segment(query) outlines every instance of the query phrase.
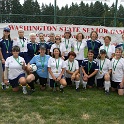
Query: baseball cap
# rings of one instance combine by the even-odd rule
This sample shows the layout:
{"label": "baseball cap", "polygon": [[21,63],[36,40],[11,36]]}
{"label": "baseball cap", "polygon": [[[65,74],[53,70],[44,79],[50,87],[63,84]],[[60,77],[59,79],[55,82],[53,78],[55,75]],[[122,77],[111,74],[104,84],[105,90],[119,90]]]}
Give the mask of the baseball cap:
{"label": "baseball cap", "polygon": [[4,31],[6,31],[10,32],[10,28],[6,27],[5,26]]}
{"label": "baseball cap", "polygon": [[106,54],[106,50],[105,49],[101,49],[100,52],[100,54]]}
{"label": "baseball cap", "polygon": [[43,45],[41,45],[40,48],[40,50],[46,50],[46,47]]}

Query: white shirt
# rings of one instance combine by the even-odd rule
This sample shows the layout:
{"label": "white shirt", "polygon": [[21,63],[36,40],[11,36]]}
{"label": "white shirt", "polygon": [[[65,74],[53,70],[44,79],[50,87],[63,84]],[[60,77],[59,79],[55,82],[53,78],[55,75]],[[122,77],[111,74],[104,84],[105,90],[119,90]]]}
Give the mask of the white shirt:
{"label": "white shirt", "polygon": [[[60,74],[63,68],[66,68],[66,65],[63,59],[59,58],[60,59],[56,59],[51,57],[48,61],[48,67],[50,67],[52,72],[53,72],[53,75],[57,78]],[[59,60],[59,65],[57,70],[56,65],[57,62],[57,65]],[[52,77],[49,72],[49,78],[52,79]]]}
{"label": "white shirt", "polygon": [[67,39],[63,38],[62,41],[62,42],[64,45],[66,49],[65,56],[68,56],[68,53],[73,50],[71,50],[73,43],[72,39]]}
{"label": "white shirt", "polygon": [[[98,59],[96,60],[99,66],[99,70],[96,76],[97,80],[98,79],[104,78],[102,77],[111,69],[112,69],[110,60],[106,58],[105,57],[105,61],[103,60],[101,60],[101,68],[103,66],[102,70],[100,70],[100,60]],[[104,66],[103,64],[104,62]]]}
{"label": "white shirt", "polygon": [[84,50],[87,45],[86,41],[84,40],[81,41],[83,42],[73,41],[74,52],[76,53],[76,58],[75,59],[79,60],[83,60],[84,58]]}
{"label": "white shirt", "polygon": [[110,59],[113,53],[115,53],[115,46],[110,44],[111,45],[107,46],[104,45],[100,47],[99,52],[101,49],[105,49],[107,53],[107,55]]}
{"label": "white shirt", "polygon": [[[27,47],[28,41],[28,39],[24,38],[24,40],[22,39],[17,38],[13,40],[13,46],[17,45],[18,46],[20,47],[20,52],[27,52],[28,51]],[[22,45],[24,42],[24,48]]]}
{"label": "white shirt", "polygon": [[12,57],[14,56],[11,56],[7,58],[5,62],[5,67],[8,67],[9,68],[8,75],[8,79],[12,79],[11,80],[16,78],[21,74],[25,73],[23,69],[22,70],[22,65],[18,64],[26,61],[21,57],[19,55],[19,63]]}
{"label": "white shirt", "polygon": [[62,43],[61,42],[58,46],[56,43],[52,45],[50,51],[52,54],[53,52],[54,47],[55,48],[59,48],[61,52],[62,55],[63,51],[65,54],[66,50],[65,45]]}
{"label": "white shirt", "polygon": [[[69,71],[74,72],[79,69],[79,65],[77,60],[74,60],[74,62],[71,62],[68,60],[65,61],[66,66],[66,70],[69,70],[69,66],[71,70],[72,68],[72,70]],[[66,72],[66,77],[70,78],[72,76]],[[72,65],[73,63],[73,67]]]}
{"label": "white shirt", "polygon": [[[111,62],[112,72],[112,81],[117,82],[121,82],[123,78],[124,74],[124,59],[122,58],[121,57],[119,61],[115,59],[114,57]],[[118,61],[118,63],[115,70],[114,69],[117,62]],[[113,65],[114,63],[114,67],[113,69]]]}

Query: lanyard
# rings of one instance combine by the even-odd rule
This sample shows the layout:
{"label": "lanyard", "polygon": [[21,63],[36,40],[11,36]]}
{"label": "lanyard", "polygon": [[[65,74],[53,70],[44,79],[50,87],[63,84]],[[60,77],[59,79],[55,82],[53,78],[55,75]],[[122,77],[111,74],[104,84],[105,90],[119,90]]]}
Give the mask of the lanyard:
{"label": "lanyard", "polygon": [[100,70],[102,71],[105,61],[105,58],[102,65],[101,64],[101,59],[100,62]]}
{"label": "lanyard", "polygon": [[36,44],[35,43],[33,44],[32,42],[32,46],[33,48],[35,54],[36,52]]}
{"label": "lanyard", "polygon": [[106,51],[107,54],[108,52],[108,50],[110,45],[110,43],[108,47],[104,46],[104,48]]}
{"label": "lanyard", "polygon": [[44,68],[44,65],[46,56],[45,55],[43,60],[41,59],[41,55],[40,58],[42,68]]}
{"label": "lanyard", "polygon": [[60,49],[60,45],[57,45],[56,43],[56,47]]}
{"label": "lanyard", "polygon": [[20,38],[20,42],[22,46],[23,48],[24,46],[24,41],[22,39],[22,42]]}
{"label": "lanyard", "polygon": [[90,62],[88,60],[88,75],[89,73],[89,72],[92,66],[92,61],[90,66]]}
{"label": "lanyard", "polygon": [[115,61],[114,59],[113,66],[114,72],[115,70],[120,59],[119,59],[115,65],[114,66]]}
{"label": "lanyard", "polygon": [[79,41],[77,41],[77,48],[78,52],[79,52],[81,44],[83,43],[81,41],[79,47],[78,44]]}
{"label": "lanyard", "polygon": [[70,68],[70,64],[68,59],[68,63],[69,69],[71,72],[73,67],[74,61],[72,62],[72,66]]}
{"label": "lanyard", "polygon": [[8,39],[8,45],[5,40],[4,42],[7,50],[8,52],[9,49],[9,44],[10,46],[9,42],[10,42]]}
{"label": "lanyard", "polygon": [[17,59],[13,57],[17,62],[19,65],[23,65],[19,62],[19,56]]}
{"label": "lanyard", "polygon": [[68,40],[68,43],[66,45],[66,40],[65,38],[65,44],[67,50],[68,48],[69,42],[69,38]]}
{"label": "lanyard", "polygon": [[91,41],[91,46],[93,51],[94,51],[95,45],[95,41]]}
{"label": "lanyard", "polygon": [[[60,59],[59,57],[58,62],[56,62],[56,69],[58,70],[59,66]],[[56,59],[54,60],[56,61]]]}

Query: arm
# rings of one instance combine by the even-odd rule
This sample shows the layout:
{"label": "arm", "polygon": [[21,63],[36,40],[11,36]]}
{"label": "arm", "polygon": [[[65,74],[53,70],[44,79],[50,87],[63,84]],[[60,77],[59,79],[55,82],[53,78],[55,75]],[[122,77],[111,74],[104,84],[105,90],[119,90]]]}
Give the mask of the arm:
{"label": "arm", "polygon": [[87,77],[90,78],[97,74],[98,70],[96,70]]}
{"label": "arm", "polygon": [[48,71],[52,77],[54,81],[55,80],[56,82],[56,78],[53,74],[53,72],[52,72],[50,67],[48,67]]}
{"label": "arm", "polygon": [[60,81],[62,76],[65,72],[65,68],[62,68],[62,70],[58,78],[57,77],[57,81]]}
{"label": "arm", "polygon": [[5,67],[4,76],[4,83],[8,85],[8,67]]}
{"label": "arm", "polygon": [[4,63],[5,65],[5,61],[2,54],[1,49],[0,50],[0,59],[3,65]]}

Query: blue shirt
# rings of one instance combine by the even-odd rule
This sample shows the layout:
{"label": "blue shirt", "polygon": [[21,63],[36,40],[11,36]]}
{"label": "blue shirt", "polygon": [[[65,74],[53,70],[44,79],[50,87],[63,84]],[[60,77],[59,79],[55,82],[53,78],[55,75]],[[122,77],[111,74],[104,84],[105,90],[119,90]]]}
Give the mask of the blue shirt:
{"label": "blue shirt", "polygon": [[[49,55],[46,55],[42,57],[40,55],[36,55],[31,59],[30,64],[36,64],[37,68],[36,74],[37,73],[40,77],[44,78],[47,78],[48,76],[48,61],[50,57]],[[44,61],[44,57],[45,59],[44,67],[42,67],[42,62]]]}
{"label": "blue shirt", "polygon": [[[89,69],[89,74],[93,73],[94,71],[99,69],[98,63],[97,62],[93,60],[92,62],[89,62],[89,68],[91,66],[90,71]],[[82,62],[82,65],[87,75],[88,73],[88,59],[84,59]],[[92,66],[90,65],[92,64]]]}
{"label": "blue shirt", "polygon": [[[34,55],[38,54],[39,50],[39,47],[37,43],[33,43],[29,42],[27,45],[28,52],[27,50],[28,58],[28,63],[34,56]],[[35,47],[36,49],[34,52]]]}
{"label": "blue shirt", "polygon": [[86,41],[87,43],[88,51],[91,50],[95,51],[94,52],[94,58],[98,58],[97,57],[99,53],[99,49],[101,45],[102,47],[102,43],[98,40],[92,41],[93,40],[88,40]]}
{"label": "blue shirt", "polygon": [[[10,42],[7,38],[6,40],[0,39],[0,46],[3,57],[5,60],[9,57],[12,56],[12,51],[13,43],[12,39]],[[8,48],[8,49],[7,50],[7,48]]]}
{"label": "blue shirt", "polygon": [[52,45],[55,43],[51,41],[50,41],[48,42],[47,43],[49,51],[50,50]]}

